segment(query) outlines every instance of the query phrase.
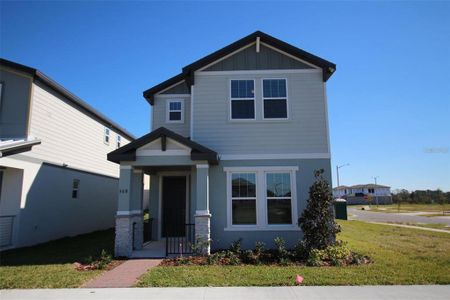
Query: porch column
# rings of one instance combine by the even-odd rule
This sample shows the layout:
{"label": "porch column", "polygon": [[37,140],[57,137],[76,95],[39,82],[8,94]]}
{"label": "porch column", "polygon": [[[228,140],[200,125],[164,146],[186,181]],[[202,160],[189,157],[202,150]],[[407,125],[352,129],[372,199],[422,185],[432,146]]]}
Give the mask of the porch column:
{"label": "porch column", "polygon": [[210,221],[211,215],[209,209],[209,164],[196,164],[196,204],[195,225],[195,233],[197,242],[201,242],[204,243],[203,253],[209,256],[210,252]]}
{"label": "porch column", "polygon": [[118,208],[116,219],[115,246],[115,257],[130,257],[132,253],[133,249],[141,249],[143,242],[143,215],[142,208],[143,186],[143,171],[134,169],[130,166],[125,166],[121,165],[120,170]]}

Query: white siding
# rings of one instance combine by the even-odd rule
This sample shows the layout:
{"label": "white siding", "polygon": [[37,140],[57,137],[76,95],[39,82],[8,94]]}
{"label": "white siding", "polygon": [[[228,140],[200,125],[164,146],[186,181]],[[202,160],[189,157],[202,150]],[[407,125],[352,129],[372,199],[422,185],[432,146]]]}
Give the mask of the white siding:
{"label": "white siding", "polygon": [[[328,138],[325,94],[321,72],[295,73],[289,70],[284,73],[265,71],[265,75],[257,71],[252,74],[244,74],[235,73],[235,75],[215,73],[214,75],[198,73],[195,78],[194,101],[194,140],[216,151],[220,154],[269,154],[300,153],[304,154],[313,153],[328,153]],[[287,78],[289,121],[262,120],[262,78]],[[229,102],[230,79],[255,79],[256,120],[234,121],[229,120],[230,109]]]}
{"label": "white siding", "polygon": [[[111,176],[118,177],[119,173],[119,168],[117,164],[107,161],[107,153],[116,149],[116,142],[117,134],[114,130],[110,129],[110,142],[108,146],[103,142],[105,126],[96,119],[89,115],[81,111],[69,102],[57,97],[58,95],[46,88],[38,84],[33,84],[32,109],[30,128],[30,135],[39,139],[42,141],[41,145],[35,146],[32,151],[26,154],[45,161],[57,164],[65,163],[71,168],[80,169]],[[122,136],[122,146],[129,142],[126,138]]]}
{"label": "white siding", "polygon": [[[154,104],[152,108],[153,113],[151,130],[154,130],[160,127],[164,127],[186,137],[190,136],[190,96],[180,96],[176,95],[172,96],[162,95],[156,95]],[[174,100],[177,99],[184,99],[184,123],[170,123],[166,122],[166,104],[168,100]]]}

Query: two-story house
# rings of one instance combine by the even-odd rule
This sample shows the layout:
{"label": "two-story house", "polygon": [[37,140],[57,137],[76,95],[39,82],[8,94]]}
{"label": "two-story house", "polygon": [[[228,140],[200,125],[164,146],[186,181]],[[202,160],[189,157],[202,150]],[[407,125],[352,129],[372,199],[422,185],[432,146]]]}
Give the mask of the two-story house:
{"label": "two-story house", "polygon": [[108,153],[134,140],[134,136],[38,70],[6,60],[0,59],[0,249],[23,247],[55,239],[113,227],[117,208],[117,198],[119,167],[106,159]]}
{"label": "two-story house", "polygon": [[392,197],[389,185],[388,186],[376,184],[357,184],[359,185],[345,186],[340,186],[333,188],[333,198],[342,198],[347,200],[347,204],[351,205],[354,204],[392,204]]}
{"label": "two-story house", "polygon": [[142,193],[139,184],[144,173],[151,175],[150,202],[150,216],[153,220],[152,237],[166,247],[165,255],[188,252],[194,236],[203,246],[205,252],[209,252],[208,240],[212,249],[228,248],[233,241],[242,238],[244,248],[254,247],[255,241],[262,241],[272,248],[274,237],[283,237],[291,248],[302,236],[297,221],[306,205],[308,190],[314,181],[314,169],[324,169],[326,177],[331,184],[329,132],[327,110],[326,82],[337,69],[334,64],[261,32],[257,31],[183,68],[181,73],[145,91],[144,97],[152,107],[152,132],[109,154],[108,160],[120,163],[119,201],[116,223],[116,256],[132,256],[152,247],[152,243],[142,245]]}

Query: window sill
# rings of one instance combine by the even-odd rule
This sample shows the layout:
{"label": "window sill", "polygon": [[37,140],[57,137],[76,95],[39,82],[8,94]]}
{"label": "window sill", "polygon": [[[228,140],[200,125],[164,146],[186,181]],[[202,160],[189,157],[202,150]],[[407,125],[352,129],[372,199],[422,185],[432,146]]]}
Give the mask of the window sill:
{"label": "window sill", "polygon": [[294,225],[272,225],[268,226],[229,226],[224,228],[224,231],[301,231],[301,230],[298,226]]}

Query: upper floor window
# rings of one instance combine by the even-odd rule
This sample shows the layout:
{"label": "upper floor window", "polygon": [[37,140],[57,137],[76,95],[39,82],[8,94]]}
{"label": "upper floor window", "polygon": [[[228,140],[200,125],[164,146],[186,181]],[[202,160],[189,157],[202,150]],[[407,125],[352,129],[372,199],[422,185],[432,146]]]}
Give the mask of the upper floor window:
{"label": "upper floor window", "polygon": [[105,128],[104,131],[104,143],[108,145],[109,145],[110,139],[110,130],[109,128]]}
{"label": "upper floor window", "polygon": [[231,119],[235,120],[244,119],[255,119],[255,105],[254,80],[231,80],[230,104],[231,106]]}
{"label": "upper floor window", "polygon": [[372,193],[373,194],[375,192],[374,189],[375,188],[368,188],[368,193]]}
{"label": "upper floor window", "polygon": [[286,79],[263,79],[263,108],[264,106],[263,117],[265,119],[288,119],[287,96]]}
{"label": "upper floor window", "polygon": [[72,198],[76,199],[77,197],[78,199],[78,193],[80,180],[78,179],[73,179],[72,194]]}
{"label": "upper floor window", "polygon": [[121,146],[121,136],[119,135],[117,135],[116,146],[118,148],[122,147]]}
{"label": "upper floor window", "polygon": [[183,110],[184,112],[184,101],[182,100],[169,100],[168,99],[167,104],[166,122],[173,123],[183,123],[184,121],[184,115]]}

